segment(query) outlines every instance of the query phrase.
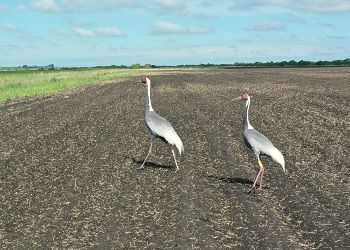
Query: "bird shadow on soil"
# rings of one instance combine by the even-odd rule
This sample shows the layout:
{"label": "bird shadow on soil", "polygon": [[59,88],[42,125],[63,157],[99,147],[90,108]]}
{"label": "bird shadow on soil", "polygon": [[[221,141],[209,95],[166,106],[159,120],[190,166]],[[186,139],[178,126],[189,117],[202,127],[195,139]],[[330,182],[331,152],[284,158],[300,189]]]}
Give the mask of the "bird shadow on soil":
{"label": "bird shadow on soil", "polygon": [[[208,175],[208,178],[210,178],[222,181],[228,183],[236,183],[241,184],[245,186],[250,188],[247,194],[254,194],[257,189],[258,188],[252,189],[251,188],[254,183],[253,181],[245,178],[233,177],[234,178],[226,177],[221,177],[212,175]],[[262,189],[268,189],[268,186],[262,186]]]}
{"label": "bird shadow on soil", "polygon": [[245,178],[233,177],[234,178],[226,177],[222,177],[211,175],[210,175],[207,177],[222,181],[228,183],[235,183],[242,184],[248,186],[249,184],[249,186],[253,185],[253,181],[250,180]]}
{"label": "bird shadow on soil", "polygon": [[[144,166],[146,168],[163,169],[175,169],[176,167],[172,165],[163,165],[147,161]],[[132,161],[132,162],[140,167],[143,162],[143,160],[138,160],[133,157],[125,156],[123,157]]]}

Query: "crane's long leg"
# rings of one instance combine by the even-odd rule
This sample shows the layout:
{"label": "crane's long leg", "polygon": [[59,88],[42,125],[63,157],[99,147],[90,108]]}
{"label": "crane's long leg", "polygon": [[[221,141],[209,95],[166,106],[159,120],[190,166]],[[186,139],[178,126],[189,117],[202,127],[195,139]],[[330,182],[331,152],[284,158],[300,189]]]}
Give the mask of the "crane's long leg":
{"label": "crane's long leg", "polygon": [[137,169],[143,169],[144,167],[144,165],[146,162],[151,153],[152,149],[153,141],[152,139],[151,142],[149,150],[147,155],[142,165],[140,165],[142,166]]}
{"label": "crane's long leg", "polygon": [[262,170],[260,176],[260,183],[259,188],[261,191],[263,181],[264,169],[264,167],[261,161],[261,160],[258,161],[260,169]]}
{"label": "crane's long leg", "polygon": [[179,169],[179,167],[176,160],[175,151],[173,148],[171,151],[173,155],[176,167],[176,171],[175,171],[176,173]]}
{"label": "crane's long leg", "polygon": [[260,185],[259,189],[261,189],[262,177],[263,177],[264,169],[263,165],[260,159],[259,158],[258,162],[260,169],[257,175],[253,185],[251,189],[248,193],[252,192],[255,188],[257,182],[260,176],[261,179],[260,180]]}

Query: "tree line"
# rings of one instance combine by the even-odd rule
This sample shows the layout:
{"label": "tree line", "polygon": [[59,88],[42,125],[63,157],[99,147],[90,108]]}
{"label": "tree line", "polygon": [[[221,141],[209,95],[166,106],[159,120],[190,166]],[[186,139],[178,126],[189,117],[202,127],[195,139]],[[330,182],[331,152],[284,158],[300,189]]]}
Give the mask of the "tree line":
{"label": "tree line", "polygon": [[[296,60],[273,62],[275,61],[265,62],[254,62],[250,63],[244,62],[237,62],[230,64],[215,64],[211,63],[201,64],[182,64],[174,66],[165,65],[161,65],[147,64],[142,65],[138,63],[132,64],[130,66],[122,65],[97,66],[89,67],[60,67],[56,68],[53,63],[46,66],[28,66],[26,65],[20,66],[17,68],[28,69],[39,69],[44,70],[49,69],[78,70],[84,68],[88,69],[97,68],[110,68],[133,69],[138,69],[145,68],[143,69],[152,68],[171,68],[175,67],[182,68],[197,68],[220,67],[226,68],[235,67],[311,67],[344,66],[350,66],[350,59],[348,58],[342,60],[336,60],[330,61],[326,60],[312,61],[304,60],[294,61]],[[0,69],[17,69],[15,68],[0,67]]]}
{"label": "tree line", "polygon": [[138,63],[132,64],[130,66],[120,65],[100,66],[96,66],[92,68],[129,68],[133,69],[146,68],[165,68],[172,67],[187,68],[194,67],[198,68],[213,67],[308,67],[331,66],[350,66],[350,59],[348,58],[343,60],[337,60],[329,61],[325,60],[313,61],[304,60],[294,61],[296,60],[285,61],[273,62],[275,61],[265,62],[255,62],[251,63],[241,62],[237,62],[230,64],[215,64],[211,63],[203,64],[182,64],[174,66],[162,65],[146,64],[142,65]]}
{"label": "tree line", "polygon": [[313,67],[320,66],[350,66],[350,60],[348,57],[347,59],[341,60],[325,61],[327,60],[311,61],[303,60],[297,61],[293,60],[287,61],[282,61],[276,62],[272,61],[268,62],[256,62],[252,63],[240,62],[236,62],[232,64],[202,64],[194,65],[196,64],[188,65],[178,65],[178,67],[218,67],[216,66],[223,67],[310,67],[315,66]]}

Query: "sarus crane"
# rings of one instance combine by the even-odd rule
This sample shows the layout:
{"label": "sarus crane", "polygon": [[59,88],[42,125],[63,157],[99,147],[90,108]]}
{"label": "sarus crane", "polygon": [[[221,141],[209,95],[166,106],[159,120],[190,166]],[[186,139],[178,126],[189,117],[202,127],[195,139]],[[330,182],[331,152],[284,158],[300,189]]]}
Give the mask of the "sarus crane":
{"label": "sarus crane", "polygon": [[[151,87],[151,82],[149,78],[145,77],[140,80],[147,88],[147,94],[145,108],[144,113],[144,117],[147,128],[149,129],[151,142],[150,143],[150,147],[148,153],[139,169],[143,169],[147,160],[151,153],[153,144],[156,139],[159,138],[166,143],[177,148],[180,155],[184,152],[184,147],[182,142],[180,138],[170,123],[164,118],[159,115],[153,110],[151,102],[151,95],[150,91]],[[176,158],[174,147],[172,147],[171,151],[175,162],[176,168],[176,173],[179,168]]]}
{"label": "sarus crane", "polygon": [[268,138],[253,128],[249,121],[250,96],[246,93],[242,93],[240,97],[245,103],[245,111],[243,119],[243,137],[244,143],[248,149],[250,149],[254,154],[258,161],[259,168],[260,168],[252,187],[248,193],[249,193],[255,190],[256,184],[260,176],[260,183],[259,190],[262,186],[263,177],[264,173],[264,167],[262,162],[260,159],[260,155],[265,155],[270,156],[273,160],[281,165],[284,172],[285,172],[285,163],[284,158],[282,154],[272,143]]}

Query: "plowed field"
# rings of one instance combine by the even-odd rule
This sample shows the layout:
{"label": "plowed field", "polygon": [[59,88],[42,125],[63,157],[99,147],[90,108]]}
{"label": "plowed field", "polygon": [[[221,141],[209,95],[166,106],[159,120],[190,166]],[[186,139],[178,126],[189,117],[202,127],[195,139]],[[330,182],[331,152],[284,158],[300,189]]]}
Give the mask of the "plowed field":
{"label": "plowed field", "polygon": [[[350,245],[350,68],[327,68],[289,69],[227,69],[159,72],[159,75],[152,75],[152,105],[156,112],[170,121],[184,143],[185,154],[179,157],[180,170],[176,173],[169,146],[159,141],[144,170],[137,170],[149,147],[148,132],[143,120],[143,111],[146,94],[145,86],[135,83],[141,76],[113,83],[92,86],[76,91],[3,105],[0,110],[0,247],[7,249],[85,248],[116,249],[231,249],[347,249]],[[284,155],[288,172],[284,174],[281,167],[267,157],[261,159],[266,167],[266,188],[247,195],[258,166],[255,157],[245,149],[242,139],[242,118],[244,103],[240,100],[234,100],[243,90],[248,88],[251,96],[250,123],[269,138]]]}

